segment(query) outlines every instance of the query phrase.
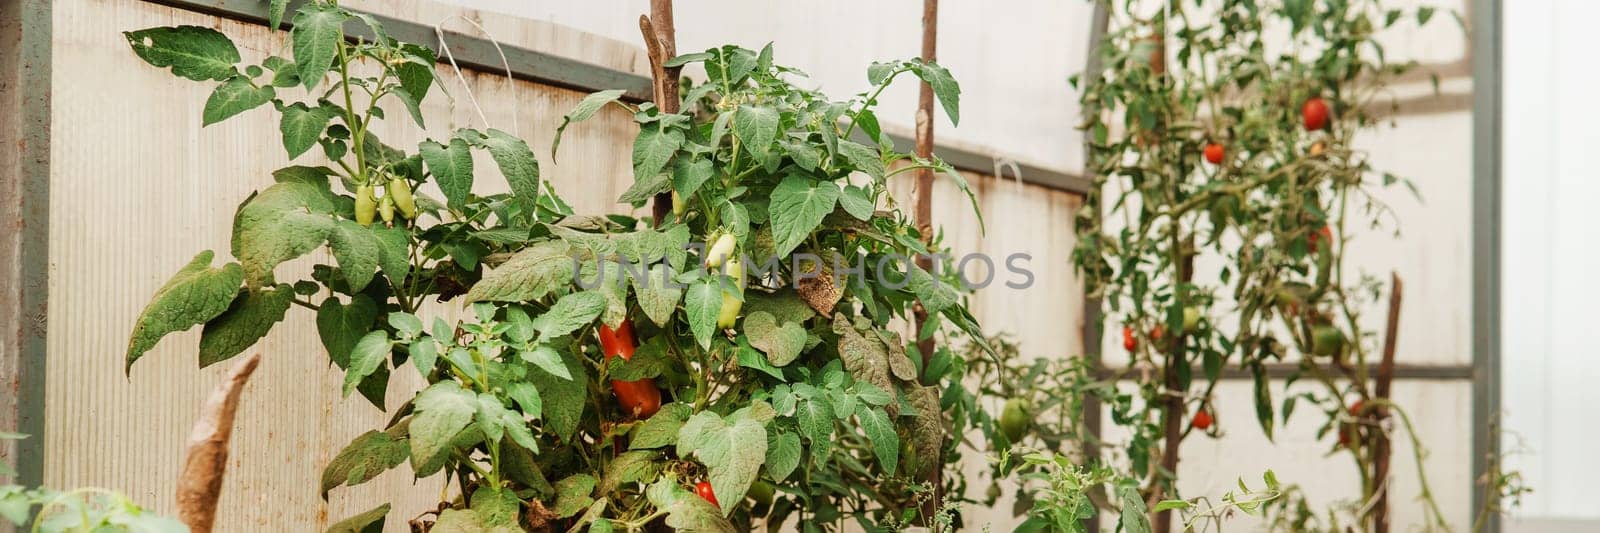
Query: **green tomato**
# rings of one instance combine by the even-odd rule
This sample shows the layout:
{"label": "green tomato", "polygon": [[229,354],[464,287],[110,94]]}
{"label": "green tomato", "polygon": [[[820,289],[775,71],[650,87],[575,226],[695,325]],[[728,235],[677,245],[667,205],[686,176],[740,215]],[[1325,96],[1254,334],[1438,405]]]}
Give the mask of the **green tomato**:
{"label": "green tomato", "polygon": [[1000,427],[1003,434],[1013,443],[1020,441],[1032,420],[1030,412],[1031,406],[1027,400],[1019,398],[1014,398],[1007,401],[1003,409],[1000,421]]}
{"label": "green tomato", "polygon": [[1330,356],[1338,353],[1342,348],[1345,342],[1345,337],[1339,329],[1330,325],[1320,325],[1313,328],[1312,337],[1312,352],[1316,355]]}

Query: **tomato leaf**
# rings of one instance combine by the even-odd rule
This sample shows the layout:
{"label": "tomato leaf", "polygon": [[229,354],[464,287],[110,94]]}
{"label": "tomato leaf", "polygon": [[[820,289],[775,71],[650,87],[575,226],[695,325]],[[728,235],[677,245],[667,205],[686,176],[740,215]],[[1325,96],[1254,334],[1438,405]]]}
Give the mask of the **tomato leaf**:
{"label": "tomato leaf", "polygon": [[709,277],[690,284],[685,300],[685,307],[689,324],[694,337],[703,349],[709,349],[713,336],[716,332],[716,324],[722,305],[722,289],[719,277]]}
{"label": "tomato leaf", "polygon": [[387,515],[392,504],[386,503],[379,506],[331,525],[325,532],[330,533],[364,533],[383,530]]}
{"label": "tomato leaf", "polygon": [[561,241],[545,241],[527,247],[513,255],[507,262],[484,276],[466,295],[465,302],[500,301],[520,302],[540,299],[571,283],[573,273],[572,260],[567,254],[570,246]]}
{"label": "tomato leaf", "polygon": [[279,285],[275,288],[256,291],[241,289],[227,311],[205,323],[199,345],[200,366],[205,367],[231,358],[241,353],[267,334],[276,323],[282,320],[294,297],[293,288],[287,285]]}
{"label": "tomato leaf", "polygon": [[136,320],[125,358],[125,371],[131,368],[132,364],[157,344],[160,339],[169,333],[186,330],[193,326],[205,323],[227,311],[236,295],[244,276],[240,265],[231,262],[220,268],[210,268],[214,252],[207,250],[199,253],[157,291]]}
{"label": "tomato leaf", "polygon": [[[708,468],[710,481],[714,493],[728,495],[744,495],[748,490],[765,460],[767,452],[767,434],[763,423],[751,418],[734,415],[726,420],[711,411],[703,411],[690,418],[680,430],[677,451],[680,456],[689,456],[691,452]],[[731,513],[736,506],[730,496],[730,504],[723,507],[723,515]]]}
{"label": "tomato leaf", "polygon": [[203,126],[208,126],[272,101],[275,96],[275,89],[270,86],[257,87],[249,79],[239,76],[230,79],[217,87],[206,101],[202,112]]}
{"label": "tomato leaf", "polygon": [[367,333],[359,340],[349,356],[343,388],[343,395],[347,397],[368,376],[373,374],[386,360],[393,346],[385,330],[376,330]]}
{"label": "tomato leaf", "polygon": [[233,42],[225,35],[213,29],[199,26],[186,25],[174,27],[157,27],[123,33],[135,53],[154,67],[169,67],[174,75],[197,81],[224,81],[237,74],[236,64],[241,61],[241,56]]}
{"label": "tomato leaf", "polygon": [[343,43],[343,25],[349,17],[349,13],[334,4],[310,3],[301,7],[293,19],[290,34],[293,54],[301,82],[307,90],[313,89],[330,69],[340,47]]}
{"label": "tomato leaf", "polygon": [[315,145],[335,113],[332,109],[322,106],[308,107],[305,103],[296,103],[283,107],[280,122],[280,130],[286,151],[291,160],[303,154]]}
{"label": "tomato leaf", "polygon": [[474,394],[464,389],[454,381],[444,381],[433,384],[419,393],[414,402],[415,413],[409,426],[409,438],[411,446],[411,464],[418,473],[427,471],[419,466],[429,462],[436,456],[449,452],[448,447],[459,432],[470,424],[477,409],[477,402]]}
{"label": "tomato leaf", "polygon": [[470,149],[466,141],[460,138],[452,138],[446,146],[433,141],[425,141],[419,144],[419,151],[428,169],[433,175],[451,208],[459,209],[465,205],[473,184],[473,161]]}
{"label": "tomato leaf", "polygon": [[769,209],[772,230],[778,256],[787,256],[804,241],[834,207],[840,193],[839,187],[831,182],[818,181],[802,175],[790,174],[772,191]]}
{"label": "tomato leaf", "polygon": [[621,89],[615,89],[596,92],[587,96],[582,100],[567,114],[563,118],[557,129],[552,144],[551,153],[553,159],[556,155],[565,129],[572,123],[584,121],[589,119],[607,104],[618,101],[626,91]]}
{"label": "tomato leaf", "polygon": [[321,476],[321,495],[326,500],[329,490],[342,485],[353,486],[361,484],[376,477],[380,474],[403,463],[410,454],[408,442],[382,431],[370,430],[351,441],[324,469]]}

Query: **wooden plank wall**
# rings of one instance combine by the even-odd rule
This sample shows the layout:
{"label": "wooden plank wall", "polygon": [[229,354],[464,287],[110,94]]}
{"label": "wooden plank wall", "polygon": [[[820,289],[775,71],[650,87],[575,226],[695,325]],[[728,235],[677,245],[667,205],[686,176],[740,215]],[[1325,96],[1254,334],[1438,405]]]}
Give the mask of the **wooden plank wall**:
{"label": "wooden plank wall", "polygon": [[[53,150],[51,179],[46,482],[53,487],[98,486],[119,490],[162,512],[174,511],[173,486],[183,443],[198,406],[227,365],[196,371],[197,330],[170,336],[125,376],[121,368],[128,333],[151,293],[202,248],[227,257],[231,218],[240,199],[271,182],[270,172],[287,164],[274,113],[262,108],[204,129],[199,113],[211,88],[148,66],[131,54],[120,32],[153,26],[191,24],[213,27],[233,37],[248,61],[273,53],[287,54],[282,37],[266,29],[134,0],[61,0],[55,3]],[[362,487],[336,490],[325,503],[316,491],[321,468],[350,439],[388,417],[359,399],[340,400],[341,373],[327,363],[309,311],[297,308],[256,348],[266,356],[244,395],[219,517],[220,531],[315,530],[384,501],[396,502],[388,530],[404,531],[403,521],[439,501],[439,480],[412,481],[407,472],[393,471]],[[1003,287],[1004,276],[973,302],[980,318],[993,329],[1015,332],[1031,354],[1065,356],[1080,351],[1081,289],[1070,274],[1071,220],[1081,201],[1073,195],[973,175],[988,221],[988,233],[980,234],[965,199],[946,181],[939,184],[935,208],[955,250],[1033,254],[1034,288],[1017,292]],[[469,72],[465,76],[494,127],[511,131],[513,120],[540,155],[545,175],[579,212],[616,211],[615,199],[631,182],[629,158],[634,127],[626,114],[611,109],[567,132],[559,164],[551,164],[547,149],[558,121],[584,94]],[[417,2],[364,2],[352,4],[432,24],[452,13],[482,20],[501,41],[561,54],[623,70],[643,72],[639,48],[542,23]],[[482,126],[447,66],[440,72],[458,99],[453,109],[437,94],[425,108],[430,133],[441,137],[452,124]],[[397,108],[380,134],[391,144],[413,148],[423,137]],[[390,388],[390,404],[399,404],[421,381],[401,371]],[[479,162],[479,193],[503,188],[487,158]],[[307,272],[311,261],[301,260],[279,268],[285,279]],[[320,164],[310,155],[295,162]],[[450,29],[471,30],[457,20]]]}

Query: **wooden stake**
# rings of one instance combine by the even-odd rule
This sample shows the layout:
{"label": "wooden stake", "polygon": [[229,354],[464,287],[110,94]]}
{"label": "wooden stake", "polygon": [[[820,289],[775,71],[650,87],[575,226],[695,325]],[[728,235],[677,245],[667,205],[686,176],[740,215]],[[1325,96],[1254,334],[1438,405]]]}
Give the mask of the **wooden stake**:
{"label": "wooden stake", "polygon": [[[1374,423],[1372,427],[1373,474],[1377,495],[1373,511],[1373,532],[1378,533],[1387,533],[1389,529],[1388,500],[1388,481],[1392,451],[1389,437],[1382,429],[1382,423],[1388,416],[1387,409],[1380,404],[1370,415]],[[1398,328],[1402,299],[1403,284],[1397,273],[1391,273],[1391,288],[1382,357],[1375,377],[1375,398],[1386,400],[1390,398],[1394,373]]]}
{"label": "wooden stake", "polygon": [[[651,15],[640,17],[640,26],[652,71],[653,100],[663,113],[677,113],[680,109],[678,81],[681,67],[665,67],[664,63],[676,56],[675,35],[672,0],[651,0]],[[653,222],[658,226],[666,219],[672,208],[671,192],[663,192],[654,197],[652,206]]]}
{"label": "wooden stake", "polygon": [[[930,83],[922,82],[920,86],[918,104],[915,120],[915,151],[918,158],[931,159],[934,140],[933,106],[935,97]],[[933,235],[931,196],[934,175],[931,169],[921,169],[916,172],[914,209],[916,225],[924,243],[930,242]],[[927,63],[936,62],[938,0],[924,0],[922,21],[921,60]],[[930,484],[933,497],[923,503],[921,510],[923,520],[930,524],[943,503],[942,482],[942,466],[930,470],[924,481]],[[918,339],[917,346],[921,353],[924,369],[930,363],[935,350],[934,339]],[[927,311],[920,302],[913,307],[916,334],[920,335],[928,319]],[[932,271],[932,256],[918,255],[916,262],[918,267],[927,270]],[[940,462],[938,458],[927,458],[934,461]]]}

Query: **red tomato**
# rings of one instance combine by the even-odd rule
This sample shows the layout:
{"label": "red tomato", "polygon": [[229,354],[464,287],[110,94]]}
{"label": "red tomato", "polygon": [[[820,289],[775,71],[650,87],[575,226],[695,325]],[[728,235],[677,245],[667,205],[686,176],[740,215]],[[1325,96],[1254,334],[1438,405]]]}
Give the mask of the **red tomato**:
{"label": "red tomato", "polygon": [[1212,425],[1213,419],[1207,410],[1202,410],[1197,412],[1192,421],[1192,426],[1198,430],[1205,431]]}
{"label": "red tomato", "polygon": [[1126,350],[1130,352],[1134,351],[1138,345],[1132,329],[1129,325],[1123,328],[1123,345]]}
{"label": "red tomato", "polygon": [[1225,149],[1221,144],[1215,143],[1208,143],[1204,149],[1204,156],[1207,161],[1213,164],[1218,165],[1222,164],[1225,156]]}
{"label": "red tomato", "polygon": [[1150,333],[1150,336],[1153,341],[1160,341],[1164,335],[1165,331],[1164,329],[1164,325],[1159,325],[1159,324],[1153,328]]}
{"label": "red tomato", "polygon": [[[633,417],[641,419],[648,418],[658,411],[661,405],[661,394],[651,378],[634,381],[611,380],[613,390],[621,407]],[[631,321],[625,320],[615,330],[602,324],[599,331],[601,346],[607,360],[619,355],[625,360],[631,359],[636,348],[636,343]]]}
{"label": "red tomato", "polygon": [[1308,235],[1308,243],[1309,251],[1313,253],[1317,252],[1319,238],[1326,241],[1332,242],[1332,236],[1330,227],[1325,225],[1319,229],[1319,230]]}
{"label": "red tomato", "polygon": [[1312,97],[1303,104],[1302,111],[1303,124],[1306,130],[1314,131],[1323,129],[1327,126],[1329,117],[1329,110],[1325,101],[1319,97]]}
{"label": "red tomato", "polygon": [[695,486],[695,492],[698,495],[719,509],[720,509],[720,505],[715,495],[711,484],[707,481],[700,481]]}
{"label": "red tomato", "polygon": [[1354,416],[1361,416],[1362,412],[1363,405],[1363,401],[1357,399],[1349,408],[1349,413]]}

